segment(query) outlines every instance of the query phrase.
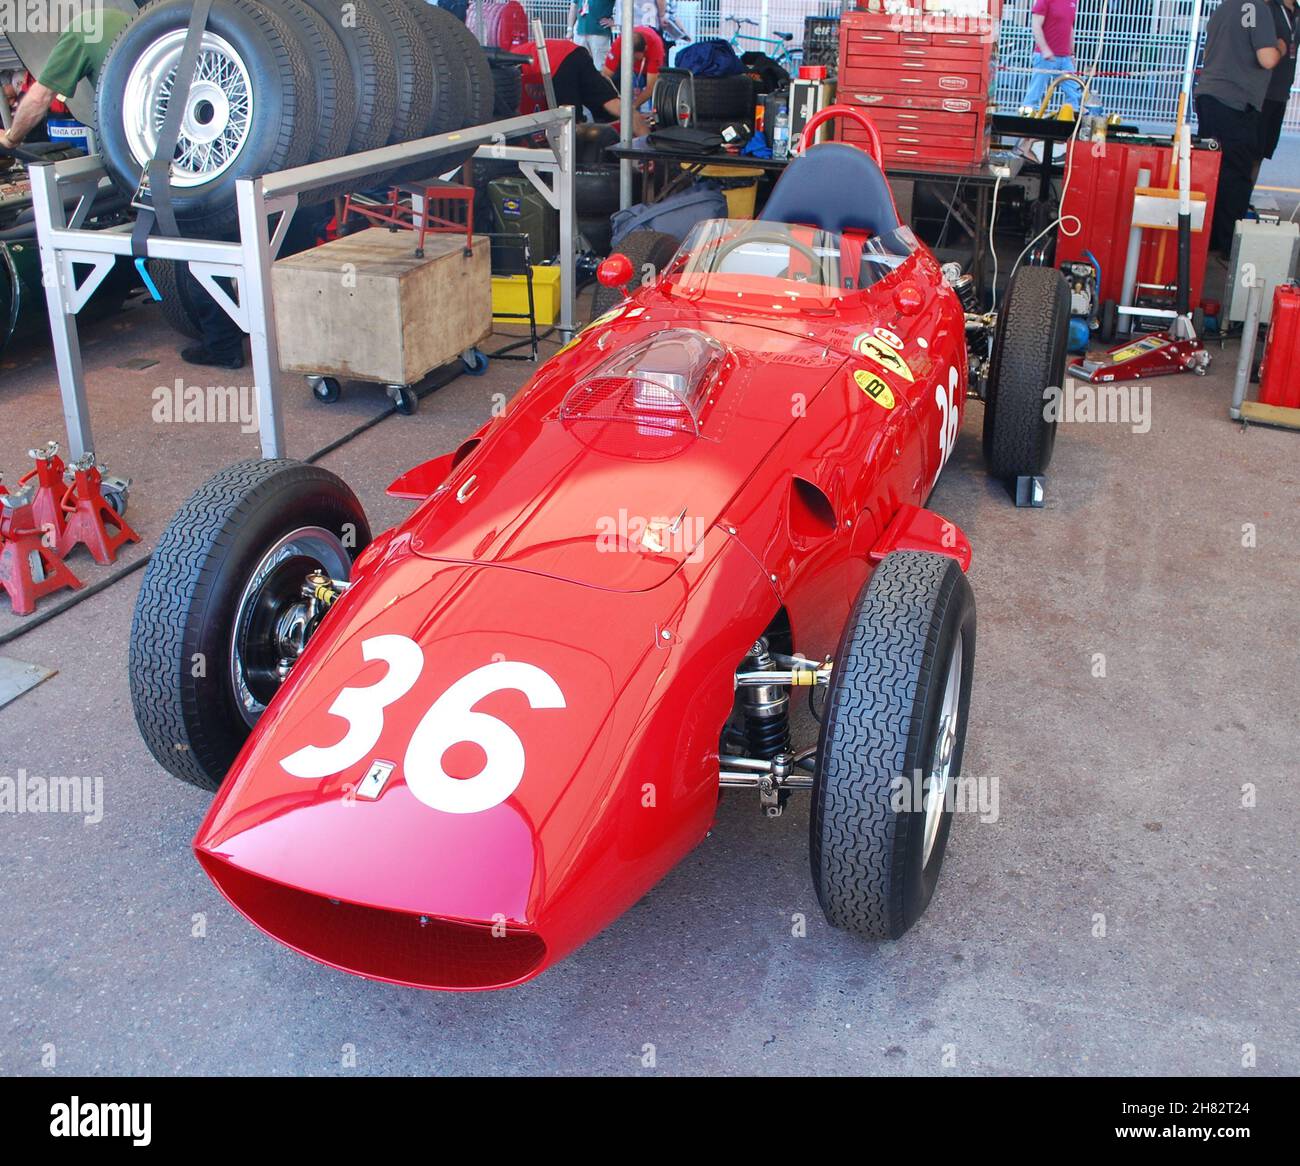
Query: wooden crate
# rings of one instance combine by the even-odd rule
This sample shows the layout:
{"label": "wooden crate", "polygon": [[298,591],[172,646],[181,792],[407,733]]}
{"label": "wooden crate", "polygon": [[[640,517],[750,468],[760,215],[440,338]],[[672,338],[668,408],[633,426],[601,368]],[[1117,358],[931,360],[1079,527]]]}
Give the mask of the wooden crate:
{"label": "wooden crate", "polygon": [[281,260],[273,265],[272,282],[281,368],[285,371],[402,385],[413,384],[486,338],[492,331],[490,250],[488,237],[475,235],[472,257],[464,256],[465,235],[431,235],[426,238],[424,258],[414,257],[417,236],[414,232],[371,228]]}

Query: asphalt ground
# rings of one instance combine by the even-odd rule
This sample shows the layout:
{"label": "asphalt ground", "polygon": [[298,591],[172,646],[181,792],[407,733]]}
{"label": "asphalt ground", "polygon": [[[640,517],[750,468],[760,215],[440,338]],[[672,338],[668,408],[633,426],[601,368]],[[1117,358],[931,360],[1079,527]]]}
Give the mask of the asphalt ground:
{"label": "asphalt ground", "polygon": [[[638,905],[580,951],[527,986],[499,993],[444,995],[375,984],[321,967],[268,940],[228,907],[194,862],[189,846],[209,798],[158,769],[133,728],[126,674],[126,641],[139,572],[0,646],[0,654],[58,669],[56,676],[0,710],[0,774],[75,775],[102,784],[102,820],[53,813],[0,814],[0,1072],[7,1074],[1294,1074],[1300,1071],[1297,1007],[1297,568],[1300,434],[1231,424],[1226,415],[1235,351],[1230,344],[1206,376],[1155,380],[1127,422],[1063,424],[1043,510],[1017,510],[980,467],[980,405],[973,405],[932,503],[971,537],[980,634],[965,772],[997,784],[997,806],[957,815],[940,889],[923,921],[898,943],[866,944],[823,923],[810,885],[806,803],[769,822],[748,794],[724,797],[713,834]],[[206,378],[176,359],[177,339],[147,304],[85,329],[87,383],[101,458],[135,480],[129,517],[149,547],[183,498],[218,467],[258,451],[237,422],[193,424],[156,419],[155,390]],[[386,498],[383,487],[407,466],[451,448],[524,380],[528,366],[503,363],[439,389],[414,417],[390,417],[323,460],[355,486],[377,529],[401,519],[409,504]],[[28,348],[0,364],[0,464],[12,484],[31,444],[63,434],[56,384],[47,352]],[[313,402],[299,378],[283,378],[291,455],[307,455],[387,406],[379,389],[351,385],[335,407]],[[111,575],[79,554],[71,563],[89,584]],[[21,626],[5,612],[0,637]]]}

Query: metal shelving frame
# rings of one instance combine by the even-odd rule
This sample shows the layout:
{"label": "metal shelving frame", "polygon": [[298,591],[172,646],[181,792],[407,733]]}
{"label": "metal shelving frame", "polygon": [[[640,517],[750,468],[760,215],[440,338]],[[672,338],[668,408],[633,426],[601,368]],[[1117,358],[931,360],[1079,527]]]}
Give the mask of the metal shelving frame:
{"label": "metal shelving frame", "polygon": [[[234,242],[151,235],[144,246],[148,257],[188,262],[195,278],[250,337],[262,455],[270,459],[287,455],[277,380],[279,365],[270,270],[302,193],[436,158],[477,144],[475,157],[514,162],[560,216],[561,336],[567,341],[575,330],[574,112],[565,107],[529,114],[236,182],[239,240]],[[32,164],[29,169],[35,219],[69,449],[73,459],[94,448],[76,320],[77,315],[120,256],[132,257],[131,223],[99,231],[83,227],[95,193],[106,173],[100,158],[94,155],[55,163]],[[548,144],[538,148],[509,145],[509,140],[542,131]],[[238,303],[213,281],[220,276],[237,280]],[[75,264],[91,268],[78,282]],[[272,229],[267,219],[278,212],[280,216]],[[64,207],[76,199],[71,216]]]}

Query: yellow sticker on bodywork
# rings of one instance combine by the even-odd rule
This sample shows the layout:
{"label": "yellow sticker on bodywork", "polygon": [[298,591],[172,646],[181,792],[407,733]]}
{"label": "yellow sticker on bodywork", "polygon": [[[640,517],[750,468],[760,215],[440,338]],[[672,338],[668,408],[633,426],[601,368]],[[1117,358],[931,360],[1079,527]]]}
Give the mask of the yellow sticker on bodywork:
{"label": "yellow sticker on bodywork", "polygon": [[869,333],[861,333],[853,343],[856,351],[892,373],[910,382],[914,382],[914,377],[907,362],[899,352]]}
{"label": "yellow sticker on bodywork", "polygon": [[868,397],[887,410],[892,410],[895,405],[895,399],[889,386],[877,375],[865,370],[856,370],[853,375],[857,385]]}
{"label": "yellow sticker on bodywork", "polygon": [[569,341],[556,351],[555,355],[560,355],[573,347],[589,332],[602,325],[607,323],[622,314],[623,308],[622,305],[606,312],[595,318],[576,332]]}

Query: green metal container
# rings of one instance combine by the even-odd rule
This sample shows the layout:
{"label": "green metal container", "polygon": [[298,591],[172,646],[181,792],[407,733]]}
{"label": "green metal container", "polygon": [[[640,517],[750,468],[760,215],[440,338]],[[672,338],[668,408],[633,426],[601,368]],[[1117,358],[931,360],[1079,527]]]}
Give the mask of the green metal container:
{"label": "green metal container", "polygon": [[536,264],[553,259],[559,251],[559,227],[558,214],[546,201],[527,178],[520,176],[508,176],[492,180],[489,184],[489,194],[495,220],[495,229],[501,233],[528,234],[532,262]]}

